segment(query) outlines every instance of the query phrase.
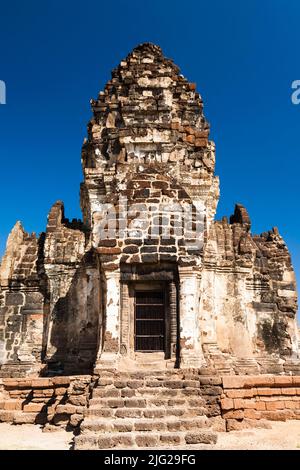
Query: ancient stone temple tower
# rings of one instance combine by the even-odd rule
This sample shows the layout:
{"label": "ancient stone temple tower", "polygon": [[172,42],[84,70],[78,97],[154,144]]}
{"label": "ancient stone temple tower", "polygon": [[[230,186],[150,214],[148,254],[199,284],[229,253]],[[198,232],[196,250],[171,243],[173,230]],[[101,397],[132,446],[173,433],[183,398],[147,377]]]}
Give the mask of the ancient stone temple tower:
{"label": "ancient stone temple tower", "polygon": [[146,43],[135,48],[112,73],[112,77],[96,100],[91,100],[93,116],[88,126],[88,135],[82,150],[83,181],[80,196],[83,221],[65,219],[63,202],[56,202],[49,213],[47,231],[38,237],[25,233],[20,223],[16,224],[9,237],[0,270],[0,374],[53,373],[89,372],[94,368],[138,369],[143,367],[168,368],[208,368],[228,373],[284,372],[298,367],[298,334],[296,322],[297,297],[294,272],[287,247],[276,229],[257,235],[251,235],[251,223],[246,209],[238,203],[230,220],[214,221],[219,195],[219,181],[215,174],[215,146],[209,139],[209,126],[204,116],[202,101],[193,84],[185,79],[171,60],[166,59],[158,46]]}

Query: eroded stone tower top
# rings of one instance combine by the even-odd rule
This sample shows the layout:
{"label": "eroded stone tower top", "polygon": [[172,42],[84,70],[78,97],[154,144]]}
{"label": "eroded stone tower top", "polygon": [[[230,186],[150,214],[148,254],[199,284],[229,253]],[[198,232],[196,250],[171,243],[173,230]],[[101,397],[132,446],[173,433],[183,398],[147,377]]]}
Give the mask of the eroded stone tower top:
{"label": "eroded stone tower top", "polygon": [[218,179],[214,177],[215,158],[214,145],[209,139],[209,126],[203,114],[203,103],[200,95],[196,91],[196,86],[181,75],[179,69],[172,61],[164,56],[160,47],[149,43],[145,43],[136,47],[112,72],[112,77],[96,100],[91,100],[93,116],[88,126],[88,137],[83,146],[82,161],[85,180],[82,186],[81,202],[85,223],[91,226],[91,213],[97,209],[97,200],[103,202],[103,196],[118,191],[118,184],[111,185],[108,180],[114,178],[114,184],[118,179],[120,183],[136,173],[143,171],[141,165],[149,172],[149,168],[158,173],[167,174],[195,194],[194,188],[207,208],[209,220],[213,218],[218,198]]}

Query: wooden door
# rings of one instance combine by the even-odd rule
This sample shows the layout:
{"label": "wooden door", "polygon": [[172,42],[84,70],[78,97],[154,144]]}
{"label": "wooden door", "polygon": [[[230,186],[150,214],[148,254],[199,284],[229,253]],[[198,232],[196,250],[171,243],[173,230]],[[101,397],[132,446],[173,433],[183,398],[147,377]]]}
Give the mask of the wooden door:
{"label": "wooden door", "polygon": [[144,352],[163,351],[165,350],[165,298],[163,291],[135,291],[135,350]]}

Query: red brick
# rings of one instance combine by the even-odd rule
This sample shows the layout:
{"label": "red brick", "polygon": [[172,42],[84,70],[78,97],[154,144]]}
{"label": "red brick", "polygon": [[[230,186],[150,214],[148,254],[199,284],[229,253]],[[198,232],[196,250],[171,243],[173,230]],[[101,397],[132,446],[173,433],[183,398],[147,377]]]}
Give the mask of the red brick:
{"label": "red brick", "polygon": [[234,408],[235,407],[234,405],[234,401],[232,399],[228,398],[223,398],[225,399],[221,399],[221,408],[224,410],[229,410]]}
{"label": "red brick", "polygon": [[257,401],[255,405],[255,409],[258,411],[262,411],[266,410],[266,406],[265,402],[259,401]]}
{"label": "red brick", "polygon": [[284,401],[285,407],[289,409],[297,409],[298,407],[298,403],[294,401],[290,400],[286,401]]}
{"label": "red brick", "polygon": [[30,412],[37,413],[41,411],[45,405],[44,403],[29,403],[23,406],[24,413],[25,412]]}
{"label": "red brick", "polygon": [[222,378],[224,390],[225,389],[240,389],[244,387],[245,381],[247,378],[247,376],[225,376]]}
{"label": "red brick", "polygon": [[284,402],[282,401],[274,401],[270,402],[266,402],[266,410],[273,411],[275,411],[280,409],[284,409],[285,407]]}
{"label": "red brick", "polygon": [[296,388],[292,388],[292,387],[290,388],[282,388],[281,391],[282,395],[296,395]]}
{"label": "red brick", "polygon": [[294,376],[292,377],[293,385],[299,387],[300,387],[300,376]]}
{"label": "red brick", "polygon": [[245,388],[260,387],[269,387],[274,385],[274,377],[272,376],[264,375],[266,376],[262,375],[260,376],[256,376],[250,377],[248,376],[245,381]]}
{"label": "red brick", "polygon": [[261,413],[255,410],[250,409],[246,409],[245,411],[244,409],[244,417],[250,419],[261,419]]}
{"label": "red brick", "polygon": [[71,385],[70,384],[70,378],[68,377],[53,377],[52,380],[53,384],[57,386],[57,385],[62,386],[62,385],[67,386]]}
{"label": "red brick", "polygon": [[195,144],[196,147],[204,147],[206,146],[208,142],[206,138],[199,138],[201,139],[196,139]]}
{"label": "red brick", "polygon": [[249,399],[245,399],[244,402],[244,408],[247,409],[255,409],[256,405],[256,401],[253,399],[254,400]]}
{"label": "red brick", "polygon": [[226,394],[227,397],[230,398],[234,399],[235,398],[244,398],[245,392],[246,391],[241,389],[237,389],[235,390],[225,390]]}
{"label": "red brick", "polygon": [[293,377],[291,376],[277,376],[273,378],[275,379],[274,380],[275,386],[278,385],[282,387],[283,386],[292,386],[293,384]]}
{"label": "red brick", "polygon": [[234,399],[234,408],[237,409],[243,409],[244,407],[244,400],[242,399]]}
{"label": "red brick", "polygon": [[262,410],[261,415],[262,418],[274,421],[286,421],[287,417],[287,413],[284,411],[263,411]]}
{"label": "red brick", "polygon": [[268,396],[276,395],[281,394],[281,389],[273,388],[258,387],[257,390],[257,395]]}
{"label": "red brick", "polygon": [[179,130],[180,125],[179,122],[172,122],[171,125],[171,129],[174,130]]}
{"label": "red brick", "polygon": [[242,419],[244,418],[244,414],[243,410],[233,410],[231,411],[224,411],[222,414],[223,418],[230,419]]}
{"label": "red brick", "polygon": [[197,130],[195,130],[195,134],[196,138],[207,138],[209,134],[210,133],[206,130],[201,130],[203,131]]}
{"label": "red brick", "polygon": [[48,388],[52,386],[52,379],[48,378],[38,378],[33,380],[32,379],[32,384],[31,384],[33,388]]}

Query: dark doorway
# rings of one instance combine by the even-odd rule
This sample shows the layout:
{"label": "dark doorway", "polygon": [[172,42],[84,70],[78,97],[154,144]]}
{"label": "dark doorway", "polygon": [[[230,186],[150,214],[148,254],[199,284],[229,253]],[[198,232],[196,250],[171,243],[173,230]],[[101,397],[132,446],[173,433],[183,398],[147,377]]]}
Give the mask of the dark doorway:
{"label": "dark doorway", "polygon": [[163,291],[147,291],[135,291],[135,350],[144,352],[163,351],[165,350],[165,297]]}

